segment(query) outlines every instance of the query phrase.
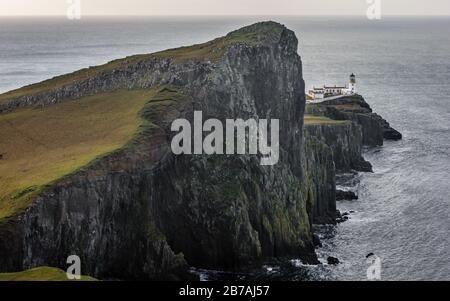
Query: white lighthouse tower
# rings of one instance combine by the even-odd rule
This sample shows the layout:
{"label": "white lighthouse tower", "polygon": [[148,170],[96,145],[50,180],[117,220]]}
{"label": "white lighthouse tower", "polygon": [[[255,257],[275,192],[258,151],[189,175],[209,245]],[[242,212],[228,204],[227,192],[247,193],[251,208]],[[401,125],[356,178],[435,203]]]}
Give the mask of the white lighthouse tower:
{"label": "white lighthouse tower", "polygon": [[349,94],[356,94],[356,77],[353,72],[350,76],[350,80],[348,90]]}

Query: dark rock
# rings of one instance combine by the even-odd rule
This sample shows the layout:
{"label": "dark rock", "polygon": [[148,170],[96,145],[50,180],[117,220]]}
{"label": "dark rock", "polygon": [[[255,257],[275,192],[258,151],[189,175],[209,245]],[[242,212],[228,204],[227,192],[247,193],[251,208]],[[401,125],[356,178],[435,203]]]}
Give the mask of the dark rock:
{"label": "dark rock", "polygon": [[354,165],[354,170],[364,172],[373,172],[373,168],[371,163],[367,161],[363,160],[365,161],[360,161]]}
{"label": "dark rock", "polygon": [[344,216],[337,222],[340,223],[350,220],[349,219],[349,217],[348,216]]}
{"label": "dark rock", "polygon": [[330,265],[336,265],[340,263],[339,259],[331,256],[330,255],[327,259],[327,263]]}
{"label": "dark rock", "polygon": [[354,200],[358,199],[358,197],[354,192],[350,191],[336,190],[336,199],[337,201],[346,200]]}
{"label": "dark rock", "polygon": [[375,254],[371,252],[372,253],[367,254],[366,257],[367,258],[368,258],[375,255]]}
{"label": "dark rock", "polygon": [[384,139],[391,140],[401,140],[402,138],[402,134],[396,130],[390,127],[384,129],[383,132]]}
{"label": "dark rock", "polygon": [[348,217],[349,213],[348,212],[342,213],[340,211],[336,211],[336,223],[342,223],[348,220],[350,218]]}
{"label": "dark rock", "polygon": [[322,244],[318,235],[314,234],[313,237],[313,242],[315,247],[322,247]]}

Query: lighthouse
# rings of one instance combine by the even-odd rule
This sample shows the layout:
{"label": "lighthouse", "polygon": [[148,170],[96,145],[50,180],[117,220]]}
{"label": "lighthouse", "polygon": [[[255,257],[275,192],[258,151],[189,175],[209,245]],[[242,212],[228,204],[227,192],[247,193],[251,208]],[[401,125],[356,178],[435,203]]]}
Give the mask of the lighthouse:
{"label": "lighthouse", "polygon": [[354,73],[353,72],[350,76],[350,80],[348,90],[350,94],[356,94],[356,77]]}
{"label": "lighthouse", "polygon": [[356,94],[356,77],[353,72],[349,77],[349,83],[346,85],[325,85],[318,87],[313,86],[306,94],[309,97],[308,102],[321,102],[328,99],[335,99],[340,97],[352,95]]}

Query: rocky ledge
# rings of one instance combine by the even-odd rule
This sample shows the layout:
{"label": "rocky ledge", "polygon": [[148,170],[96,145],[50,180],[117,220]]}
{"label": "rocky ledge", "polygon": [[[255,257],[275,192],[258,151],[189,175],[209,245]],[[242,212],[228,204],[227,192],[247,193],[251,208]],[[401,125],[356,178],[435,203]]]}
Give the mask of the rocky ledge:
{"label": "rocky ledge", "polygon": [[348,120],[361,126],[363,145],[370,146],[376,146],[383,145],[383,140],[398,140],[402,139],[402,134],[390,126],[390,124],[379,115],[373,112],[370,106],[361,95],[353,95],[331,100],[329,100],[316,104],[308,104],[306,110],[307,114],[326,116],[327,117],[336,120]]}
{"label": "rocky ledge", "polygon": [[337,190],[336,193],[336,199],[337,201],[346,200],[357,200],[358,198],[358,197],[355,193],[351,191]]}

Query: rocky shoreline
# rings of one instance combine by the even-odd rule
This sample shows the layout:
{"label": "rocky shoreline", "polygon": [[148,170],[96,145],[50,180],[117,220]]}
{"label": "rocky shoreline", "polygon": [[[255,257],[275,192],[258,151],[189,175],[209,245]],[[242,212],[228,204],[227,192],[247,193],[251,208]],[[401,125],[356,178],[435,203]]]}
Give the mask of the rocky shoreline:
{"label": "rocky shoreline", "polygon": [[[92,94],[119,89],[142,89],[160,87],[159,96],[151,100],[141,112],[141,117],[153,125],[142,130],[126,147],[104,157],[46,187],[29,208],[5,221],[0,221],[0,272],[14,272],[40,266],[66,267],[66,255],[77,254],[82,259],[83,273],[101,279],[177,280],[190,279],[189,266],[211,269],[236,270],[262,262],[268,258],[298,258],[307,263],[319,263],[314,249],[319,243],[312,230],[312,224],[335,224],[338,217],[336,210],[336,173],[352,171],[370,172],[373,168],[362,156],[362,146],[382,145],[384,139],[400,139],[401,135],[371,109],[361,96],[356,95],[316,105],[305,105],[305,88],[302,76],[302,63],[297,51],[298,42],[294,32],[275,22],[264,22],[248,26],[208,43],[133,59],[116,62],[85,78],[76,73],[73,80],[64,79],[64,85],[53,87],[51,81],[45,84],[52,88],[26,87],[38,93],[7,93],[2,96],[21,94],[0,103],[1,115],[26,106],[44,107]],[[264,118],[280,120],[280,162],[274,166],[261,166],[257,157],[250,155],[239,156],[175,155],[170,151],[171,123],[176,118],[193,119],[194,110],[202,111],[205,118],[230,119]],[[303,125],[305,113],[338,121]]]}

